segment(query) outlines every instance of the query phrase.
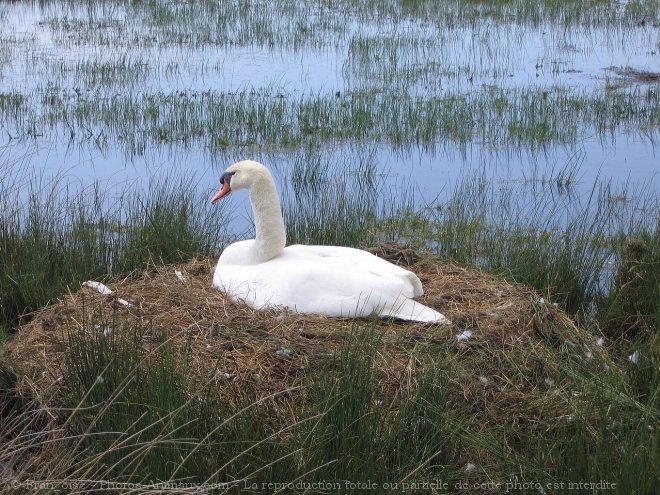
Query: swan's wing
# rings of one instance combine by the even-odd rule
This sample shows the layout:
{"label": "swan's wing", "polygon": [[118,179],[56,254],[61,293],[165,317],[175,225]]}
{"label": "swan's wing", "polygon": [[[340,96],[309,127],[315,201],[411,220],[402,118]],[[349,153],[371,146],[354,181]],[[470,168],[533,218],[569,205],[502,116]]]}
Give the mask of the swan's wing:
{"label": "swan's wing", "polygon": [[295,310],[306,313],[321,313],[338,316],[348,316],[352,315],[367,316],[378,312],[379,308],[390,305],[398,297],[406,298],[410,290],[409,283],[388,273],[379,273],[362,266],[358,268],[350,264],[336,263],[336,259],[325,259],[321,262],[313,259],[308,261],[297,261],[294,271],[288,266],[281,275],[277,289],[288,301],[296,301]]}
{"label": "swan's wing", "polygon": [[282,294],[287,294],[287,301],[297,301],[294,310],[305,313],[319,313],[336,316],[353,317],[366,317],[374,315],[385,316],[414,321],[444,323],[449,321],[440,313],[413,300],[407,295],[410,289],[408,281],[388,273],[380,273],[372,270],[356,269],[352,265],[341,269],[331,263],[321,265],[316,262],[307,266],[303,263],[300,267],[300,280],[291,285],[286,285],[279,288]]}
{"label": "swan's wing", "polygon": [[294,254],[300,258],[312,258],[316,257],[323,258],[324,263],[347,269],[352,269],[369,272],[393,279],[399,279],[406,287],[404,294],[408,297],[418,297],[423,295],[423,288],[420,280],[414,273],[363,250],[353,248],[334,246],[317,246],[293,245],[285,248],[285,253]]}

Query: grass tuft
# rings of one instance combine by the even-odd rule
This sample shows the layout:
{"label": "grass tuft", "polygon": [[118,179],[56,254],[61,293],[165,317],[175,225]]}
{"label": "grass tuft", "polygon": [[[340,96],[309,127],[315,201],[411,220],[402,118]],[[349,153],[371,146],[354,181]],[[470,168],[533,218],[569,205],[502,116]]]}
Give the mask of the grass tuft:
{"label": "grass tuft", "polygon": [[5,191],[0,200],[0,326],[12,328],[26,315],[52,302],[72,288],[89,279],[100,279],[142,268],[149,264],[160,264],[181,261],[201,252],[208,253],[217,246],[224,231],[220,221],[221,212],[211,208],[192,182],[171,180],[153,181],[147,194],[132,190],[123,191],[116,200],[97,185],[90,189],[78,192],[60,192],[58,180],[42,189],[37,181],[27,178],[29,187],[19,190],[11,189],[8,176],[1,178],[0,190]]}

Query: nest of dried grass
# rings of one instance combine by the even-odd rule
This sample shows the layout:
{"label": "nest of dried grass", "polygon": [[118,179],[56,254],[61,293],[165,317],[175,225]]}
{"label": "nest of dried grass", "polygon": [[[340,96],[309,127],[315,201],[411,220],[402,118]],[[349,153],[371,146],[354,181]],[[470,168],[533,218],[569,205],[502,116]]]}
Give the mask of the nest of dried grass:
{"label": "nest of dried grass", "polygon": [[[237,391],[249,391],[252,396],[260,396],[302,385],[302,396],[310,378],[308,371],[345,347],[353,334],[372,323],[276,311],[257,311],[229,300],[224,294],[212,288],[210,281],[215,259],[197,259],[181,265],[157,267],[108,283],[115,295],[104,296],[86,286],[65,296],[61,301],[38,312],[9,343],[9,353],[20,374],[20,387],[38,397],[63,380],[64,347],[70,331],[105,331],[100,314],[105,320],[144,328],[143,345],[156,347],[166,333],[170,345],[185,351],[186,361],[180,368],[193,387],[211,384],[230,401]],[[556,376],[561,365],[557,358],[564,350],[591,362],[593,366],[612,365],[604,350],[595,343],[594,337],[574,324],[568,316],[527,287],[476,270],[438,261],[397,246],[381,246],[373,251],[416,272],[421,279],[427,292],[420,300],[451,318],[453,325],[426,325],[380,319],[375,328],[380,337],[374,365],[384,389],[398,393],[416,385],[416,377],[441,354],[448,365],[448,401],[470,413],[469,426],[478,430],[504,423],[512,426],[539,421],[542,416],[556,418],[569,414],[568,389],[545,383],[543,378]],[[131,307],[119,303],[119,298],[131,302]]]}

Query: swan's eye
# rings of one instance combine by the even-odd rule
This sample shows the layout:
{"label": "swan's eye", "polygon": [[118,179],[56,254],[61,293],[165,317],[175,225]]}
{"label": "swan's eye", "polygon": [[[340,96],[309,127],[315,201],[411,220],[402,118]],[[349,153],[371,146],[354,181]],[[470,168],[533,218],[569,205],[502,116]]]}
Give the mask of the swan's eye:
{"label": "swan's eye", "polygon": [[234,172],[226,172],[221,176],[220,180],[220,184],[223,186],[226,180],[229,183],[231,179],[231,177],[237,173],[237,171],[232,171]]}

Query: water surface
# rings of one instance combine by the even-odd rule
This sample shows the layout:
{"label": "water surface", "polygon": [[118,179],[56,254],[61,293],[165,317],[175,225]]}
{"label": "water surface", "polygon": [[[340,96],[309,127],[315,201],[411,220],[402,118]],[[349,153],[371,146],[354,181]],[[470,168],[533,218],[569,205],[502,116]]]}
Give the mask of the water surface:
{"label": "water surface", "polygon": [[[529,186],[529,194],[536,194],[555,178],[568,176],[577,198],[589,191],[596,180],[648,184],[657,189],[660,84],[621,76],[622,68],[638,73],[660,73],[660,28],[657,5],[612,2],[608,9],[587,9],[579,2],[557,7],[523,1],[505,5],[421,2],[418,9],[408,10],[397,2],[240,2],[224,7],[211,2],[138,4],[94,2],[3,2],[0,6],[0,100],[2,157],[7,164],[19,162],[46,175],[64,177],[76,188],[96,182],[145,186],[150,177],[184,173],[211,193],[223,168],[237,159],[256,158],[271,166],[282,189],[290,185],[292,165],[314,155],[342,169],[368,161],[380,179],[382,194],[412,193],[420,206],[444,200],[461,177],[477,172],[495,183],[515,181]],[[421,140],[405,131],[395,142],[396,124],[382,124],[383,111],[365,107],[363,135],[337,135],[336,129],[322,129],[324,110],[306,109],[313,124],[305,135],[297,101],[315,97],[339,116],[346,106],[365,95],[422,104],[439,100],[468,99],[464,114],[456,114],[456,134],[444,132]],[[272,113],[278,101],[288,108],[284,121],[299,136],[288,142],[278,129],[266,128],[257,137],[203,134],[155,136],[151,124],[177,110],[176,119],[211,121],[220,130],[271,117],[258,114],[260,108]],[[226,122],[198,103],[208,94],[231,99],[242,93],[256,110],[241,117],[245,122]],[[578,119],[552,117],[547,125],[535,106],[520,102],[547,97],[557,100],[595,101]],[[130,118],[117,109],[121,102],[152,98],[156,103]],[[479,114],[491,120],[498,110],[492,102],[502,100],[503,122],[481,126]],[[606,112],[600,108],[612,93],[619,98]],[[347,119],[362,118],[353,107]],[[515,139],[499,135],[520,130]],[[465,119],[476,119],[463,133]]]}

